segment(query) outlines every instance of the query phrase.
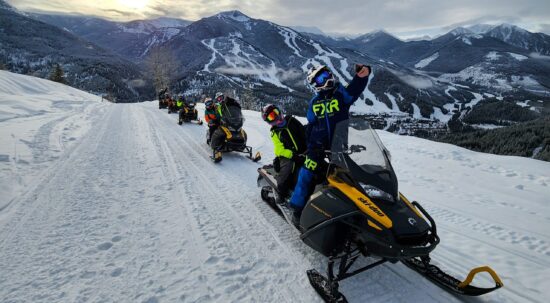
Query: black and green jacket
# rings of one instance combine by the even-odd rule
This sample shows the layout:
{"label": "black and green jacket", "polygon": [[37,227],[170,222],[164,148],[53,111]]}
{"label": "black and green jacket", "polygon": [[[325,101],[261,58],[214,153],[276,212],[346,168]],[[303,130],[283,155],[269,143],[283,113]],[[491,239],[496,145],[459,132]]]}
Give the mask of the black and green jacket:
{"label": "black and green jacket", "polygon": [[290,115],[284,117],[286,123],[284,127],[272,126],[271,131],[271,138],[273,142],[275,156],[280,157],[284,157],[290,159],[292,158],[294,154],[303,154],[306,150],[306,144],[305,131],[304,127],[297,119]]}

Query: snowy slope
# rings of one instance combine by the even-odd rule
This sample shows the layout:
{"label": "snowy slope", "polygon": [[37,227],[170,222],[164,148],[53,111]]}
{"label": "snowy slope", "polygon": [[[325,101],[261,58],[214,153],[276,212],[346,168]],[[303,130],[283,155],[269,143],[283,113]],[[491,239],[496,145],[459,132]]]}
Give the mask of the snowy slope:
{"label": "snowy slope", "polygon": [[12,73],[5,71],[0,71],[0,168],[1,172],[0,181],[0,211],[15,197],[19,195],[21,190],[30,184],[34,177],[40,174],[42,169],[51,165],[51,161],[58,158],[89,129],[93,118],[90,114],[101,110],[99,106],[102,98],[55,82]]}
{"label": "snowy slope", "polygon": [[[16,197],[0,211],[0,299],[9,302],[72,302],[76,301],[141,302],[321,302],[307,281],[305,270],[314,267],[322,270],[325,259],[302,243],[286,224],[261,201],[256,183],[256,167],[270,161],[272,154],[268,126],[262,122],[257,112],[245,111],[245,125],[251,146],[264,153],[263,163],[256,164],[239,155],[228,154],[220,164],[214,164],[208,159],[209,151],[204,142],[205,127],[192,124],[177,125],[176,116],[157,109],[155,102],[139,104],[99,104],[87,96],[55,85],[49,93],[53,99],[66,100],[71,93],[82,103],[69,111],[43,106],[52,111],[0,122],[2,133],[19,119],[37,127],[48,118],[62,126],[82,127],[71,146],[55,152],[44,141],[48,128],[29,134],[12,128],[11,133],[38,142],[28,146],[28,152],[43,156],[26,158],[30,166],[38,167],[41,159],[41,170],[32,183],[13,189]],[[445,144],[380,132],[381,137],[392,154],[402,192],[423,204],[438,223],[442,242],[433,254],[434,261],[461,278],[473,266],[489,264],[501,275],[506,287],[475,302],[545,302],[550,292],[546,286],[549,277],[550,163],[530,159],[482,154]],[[400,264],[388,264],[345,281],[341,288],[351,302],[472,302],[448,294]],[[14,106],[4,102],[12,96],[7,85],[0,85],[0,111],[14,111]],[[38,80],[25,78],[29,85],[14,92],[19,100],[30,98]],[[2,168],[20,165],[10,153]],[[23,179],[33,177],[28,169],[17,173]],[[11,180],[2,177],[0,185],[9,187]],[[475,283],[487,283],[486,277],[479,277]],[[4,83],[15,76],[2,74]],[[63,138],[50,131],[48,138]],[[3,194],[0,203],[7,204]]]}

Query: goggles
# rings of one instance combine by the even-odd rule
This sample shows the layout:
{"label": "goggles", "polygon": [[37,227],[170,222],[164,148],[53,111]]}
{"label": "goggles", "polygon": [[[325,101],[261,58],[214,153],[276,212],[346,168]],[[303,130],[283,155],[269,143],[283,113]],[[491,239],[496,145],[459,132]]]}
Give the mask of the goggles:
{"label": "goggles", "polygon": [[277,121],[280,115],[280,113],[278,109],[273,109],[265,118],[268,123],[271,123]]}
{"label": "goggles", "polygon": [[327,80],[331,78],[331,74],[327,71],[324,71],[322,72],[314,78],[314,81],[316,85],[321,86],[325,84]]}

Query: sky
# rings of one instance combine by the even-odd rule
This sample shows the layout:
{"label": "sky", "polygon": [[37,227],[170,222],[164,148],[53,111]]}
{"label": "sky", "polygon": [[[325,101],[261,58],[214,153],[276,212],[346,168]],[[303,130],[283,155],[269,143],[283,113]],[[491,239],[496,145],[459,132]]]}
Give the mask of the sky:
{"label": "sky", "polygon": [[253,18],[268,20],[286,26],[303,26],[316,27],[327,33],[338,33],[348,35],[356,35],[383,29],[403,39],[426,35],[433,36],[441,34],[455,27],[479,23],[497,24],[504,23],[511,23],[532,31],[550,34],[550,0],[392,0],[214,0],[36,0],[6,0],[10,4],[23,11],[35,11],[90,15],[118,21],[124,21],[153,18],[163,16],[180,18],[193,21],[227,10],[238,10]]}

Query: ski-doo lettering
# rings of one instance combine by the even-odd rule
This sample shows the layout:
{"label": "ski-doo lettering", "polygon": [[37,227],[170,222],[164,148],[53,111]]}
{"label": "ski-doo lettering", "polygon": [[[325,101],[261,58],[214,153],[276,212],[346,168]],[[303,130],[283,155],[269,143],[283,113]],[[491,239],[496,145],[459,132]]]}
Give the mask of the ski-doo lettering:
{"label": "ski-doo lettering", "polygon": [[378,207],[377,207],[371,202],[362,197],[359,197],[358,200],[360,201],[368,207],[375,213],[379,216],[381,217],[385,217],[385,216]]}
{"label": "ski-doo lettering", "polygon": [[392,228],[393,224],[392,220],[384,214],[384,212],[377,207],[370,199],[357,189],[354,187],[346,183],[341,181],[334,176],[328,177],[329,184],[336,188],[344,194],[351,200],[354,202],[357,207],[376,221],[386,228]]}

